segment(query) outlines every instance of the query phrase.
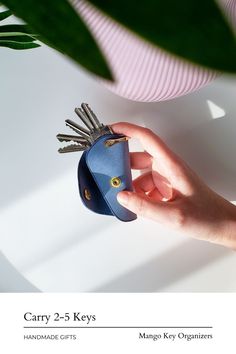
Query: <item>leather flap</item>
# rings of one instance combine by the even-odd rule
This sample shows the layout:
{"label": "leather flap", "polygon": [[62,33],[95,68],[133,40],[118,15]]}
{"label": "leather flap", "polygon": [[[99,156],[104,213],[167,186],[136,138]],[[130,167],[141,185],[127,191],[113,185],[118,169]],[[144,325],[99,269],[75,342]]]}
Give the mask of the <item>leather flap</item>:
{"label": "leather flap", "polygon": [[[117,200],[117,195],[119,191],[126,190],[132,191],[132,179],[130,167],[130,163],[128,143],[127,141],[119,142],[107,148],[104,143],[108,139],[114,139],[120,136],[116,134],[112,134],[110,135],[105,135],[100,137],[90,149],[83,154],[83,159],[85,159],[89,171],[93,178],[94,183],[90,185],[91,190],[95,192],[95,197],[104,199],[105,203],[112,214],[122,221],[130,221],[135,220],[137,216],[119,204]],[[107,209],[101,200],[97,211],[95,210],[98,202],[90,203],[92,211],[93,210],[101,213],[108,214]],[[83,179],[90,178],[88,171],[85,168]],[[114,177],[118,183],[114,184]],[[84,197],[82,194],[81,196],[84,202]],[[82,162],[83,168],[84,170],[84,162]],[[89,203],[86,202],[86,206],[88,206]],[[97,186],[98,190],[96,189],[95,185]]]}

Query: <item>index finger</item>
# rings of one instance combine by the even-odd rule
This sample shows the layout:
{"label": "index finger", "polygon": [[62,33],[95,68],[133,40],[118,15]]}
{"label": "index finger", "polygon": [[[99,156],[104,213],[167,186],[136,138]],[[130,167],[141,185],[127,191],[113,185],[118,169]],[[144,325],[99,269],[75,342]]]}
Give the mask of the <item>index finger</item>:
{"label": "index finger", "polygon": [[149,154],[158,159],[158,161],[163,161],[165,164],[172,165],[168,167],[173,167],[173,163],[175,166],[180,163],[178,156],[171,150],[169,148],[154,132],[147,128],[124,122],[119,122],[121,123],[116,123],[111,126],[113,131],[116,133],[125,135],[132,138],[137,138],[141,143],[143,147]]}

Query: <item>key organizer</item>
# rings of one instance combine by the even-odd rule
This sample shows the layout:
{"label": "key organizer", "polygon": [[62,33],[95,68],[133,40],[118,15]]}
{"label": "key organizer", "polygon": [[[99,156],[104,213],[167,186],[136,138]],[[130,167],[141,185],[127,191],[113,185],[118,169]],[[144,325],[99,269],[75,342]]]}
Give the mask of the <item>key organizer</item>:
{"label": "key organizer", "polygon": [[134,220],[138,217],[133,213],[119,204],[117,200],[117,193],[124,190],[132,191],[132,180],[129,155],[128,138],[122,135],[114,134],[111,128],[101,123],[88,104],[82,103],[81,108],[76,108],[75,111],[86,127],[85,128],[70,120],[66,120],[66,125],[75,131],[78,135],[72,135],[58,134],[57,139],[61,142],[67,142],[71,141],[75,144],[68,145],[58,150],[60,153],[64,153],[76,151],[83,151],[78,167],[78,183],[80,196],[84,205],[94,212],[107,215],[112,215],[125,222]]}

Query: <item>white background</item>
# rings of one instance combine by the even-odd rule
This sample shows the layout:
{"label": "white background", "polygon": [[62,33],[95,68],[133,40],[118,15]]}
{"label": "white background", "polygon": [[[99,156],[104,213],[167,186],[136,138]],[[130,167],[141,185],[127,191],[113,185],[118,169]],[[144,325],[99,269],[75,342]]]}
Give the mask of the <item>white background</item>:
{"label": "white background", "polygon": [[0,248],[2,252],[0,259],[0,291],[18,291],[20,284],[12,285],[11,274],[3,270],[6,265],[6,257],[15,267],[22,274],[40,290],[48,292],[113,291],[117,292],[188,291],[236,291],[236,258],[234,252],[214,245],[189,239],[167,228],[146,220],[140,220],[130,223],[122,223],[114,218],[94,214],[84,208],[80,200],[77,183],[77,169],[80,153],[61,155],[57,153],[59,145],[55,137],[58,132],[72,133],[63,125],[66,118],[76,118],[72,110],[82,102],[88,102],[105,124],[123,120],[148,126],[158,134],[201,175],[208,184],[231,201],[236,201],[236,136],[235,79],[223,76],[199,91],[173,101],[157,103],[137,103],[115,96],[66,58],[45,46],[34,50],[18,52],[0,48],[0,75],[1,79],[0,106],[1,133],[0,146]]}

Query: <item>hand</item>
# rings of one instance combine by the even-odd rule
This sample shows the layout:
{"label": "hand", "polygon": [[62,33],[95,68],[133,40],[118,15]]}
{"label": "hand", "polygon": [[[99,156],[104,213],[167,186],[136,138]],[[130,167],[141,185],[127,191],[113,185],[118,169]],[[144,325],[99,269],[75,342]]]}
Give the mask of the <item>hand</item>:
{"label": "hand", "polygon": [[167,147],[161,139],[150,130],[142,127],[127,123],[118,123],[112,125],[113,131],[139,140],[144,148],[145,152],[136,152],[130,153],[131,164],[131,168],[141,170],[149,169],[149,172],[145,172],[133,181],[134,192],[120,192],[117,197],[120,204],[140,216],[145,217],[175,228],[193,237],[219,244],[236,249],[236,207],[208,187],[190,168],[184,161]]}

